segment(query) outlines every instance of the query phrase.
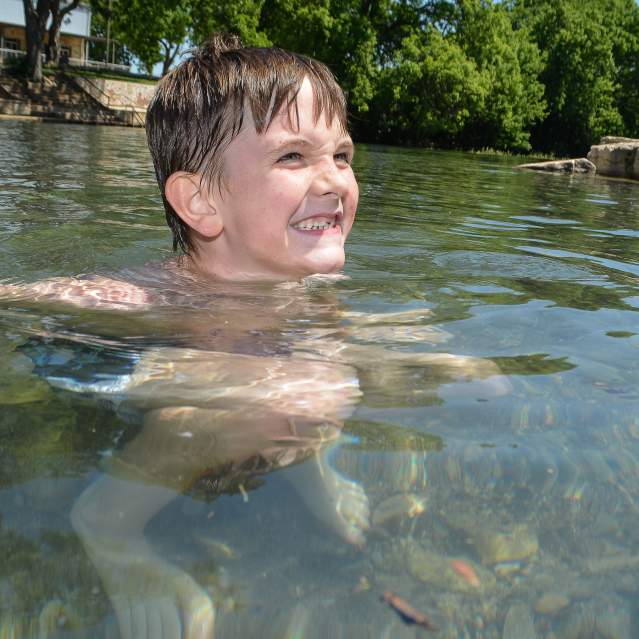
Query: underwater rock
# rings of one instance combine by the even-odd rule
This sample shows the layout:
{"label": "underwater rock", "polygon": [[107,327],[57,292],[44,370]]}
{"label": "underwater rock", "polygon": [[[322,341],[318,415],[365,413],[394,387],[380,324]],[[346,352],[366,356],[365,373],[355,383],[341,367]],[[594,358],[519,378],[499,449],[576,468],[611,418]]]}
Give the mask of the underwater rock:
{"label": "underwater rock", "polygon": [[398,494],[385,499],[374,509],[372,517],[372,523],[374,527],[388,526],[390,524],[397,524],[403,520],[415,518],[425,512],[426,499],[414,494]]}
{"label": "underwater rock", "polygon": [[517,525],[509,532],[498,531],[482,528],[471,535],[471,542],[478,554],[483,564],[495,564],[530,558],[539,551],[538,536],[525,525]]}
{"label": "underwater rock", "polygon": [[569,605],[570,601],[564,594],[548,592],[541,596],[537,601],[534,608],[537,613],[549,615],[553,615],[565,608]]}
{"label": "underwater rock", "polygon": [[506,615],[503,631],[502,639],[536,639],[537,636],[530,610],[528,605],[522,602],[515,602],[510,607]]}
{"label": "underwater rock", "polygon": [[441,590],[446,590],[476,594],[483,594],[495,588],[496,581],[491,572],[466,560],[463,563],[471,567],[476,579],[469,579],[455,571],[452,560],[436,553],[427,551],[416,544],[412,544],[408,549],[407,560],[408,568],[413,577],[422,582],[433,586]]}

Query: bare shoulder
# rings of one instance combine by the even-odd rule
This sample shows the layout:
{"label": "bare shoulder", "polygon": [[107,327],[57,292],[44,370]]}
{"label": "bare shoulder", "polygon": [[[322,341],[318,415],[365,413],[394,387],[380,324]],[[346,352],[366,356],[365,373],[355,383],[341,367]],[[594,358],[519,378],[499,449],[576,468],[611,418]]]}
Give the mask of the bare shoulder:
{"label": "bare shoulder", "polygon": [[59,302],[86,308],[100,308],[118,310],[139,310],[148,306],[150,301],[148,292],[143,288],[130,282],[96,275],[83,278],[65,277],[53,278],[25,284],[0,283],[0,299],[10,299],[36,301],[48,301]]}

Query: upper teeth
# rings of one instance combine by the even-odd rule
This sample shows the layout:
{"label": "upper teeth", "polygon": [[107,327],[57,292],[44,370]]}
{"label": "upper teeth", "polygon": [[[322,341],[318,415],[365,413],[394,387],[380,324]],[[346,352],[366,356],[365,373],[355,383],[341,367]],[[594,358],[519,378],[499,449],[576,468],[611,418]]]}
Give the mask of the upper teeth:
{"label": "upper teeth", "polygon": [[330,228],[335,224],[335,220],[330,221],[324,220],[308,219],[294,225],[294,228],[302,230],[326,230]]}

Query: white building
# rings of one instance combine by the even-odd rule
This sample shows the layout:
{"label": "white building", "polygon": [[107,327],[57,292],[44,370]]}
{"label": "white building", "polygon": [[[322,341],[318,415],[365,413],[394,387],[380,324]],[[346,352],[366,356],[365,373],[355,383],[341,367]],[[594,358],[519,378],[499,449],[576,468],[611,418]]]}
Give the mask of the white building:
{"label": "white building", "polygon": [[[60,29],[60,39],[61,53],[66,55],[71,65],[99,68],[109,68],[129,71],[129,66],[108,64],[90,60],[88,53],[90,40],[102,40],[91,36],[91,7],[87,4],[81,4],[65,16]],[[26,54],[26,33],[23,0],[0,0],[0,65],[9,58]],[[66,0],[61,0],[62,4],[66,4]]]}

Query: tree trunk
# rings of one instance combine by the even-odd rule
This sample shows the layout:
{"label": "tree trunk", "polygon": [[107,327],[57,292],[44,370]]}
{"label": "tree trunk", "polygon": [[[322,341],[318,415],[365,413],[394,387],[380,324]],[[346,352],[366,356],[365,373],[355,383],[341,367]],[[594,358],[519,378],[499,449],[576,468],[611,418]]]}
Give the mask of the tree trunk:
{"label": "tree trunk", "polygon": [[46,32],[46,25],[50,11],[50,0],[37,0],[36,6],[34,7],[31,0],[23,0],[25,19],[27,43],[27,60],[28,72],[31,79],[35,81],[42,81],[42,54],[44,47],[44,40]]}
{"label": "tree trunk", "polygon": [[[179,43],[175,45],[175,49],[169,42],[162,40],[160,43],[164,50],[162,74],[162,76],[166,75],[180,50],[180,45]],[[152,75],[152,69],[149,69],[149,75]]]}
{"label": "tree trunk", "polygon": [[62,17],[59,11],[59,4],[54,2],[51,14],[52,18],[48,33],[47,64],[56,65],[59,63],[60,51],[60,37],[59,32],[62,20]]}
{"label": "tree trunk", "polygon": [[80,0],[73,0],[62,9],[60,5],[61,0],[50,0],[52,18],[48,33],[48,44],[47,63],[54,65],[58,65],[60,60],[60,30],[62,22],[65,16],[79,5]]}

